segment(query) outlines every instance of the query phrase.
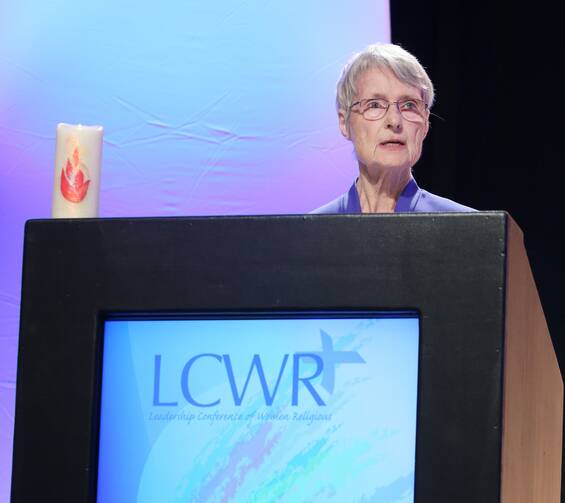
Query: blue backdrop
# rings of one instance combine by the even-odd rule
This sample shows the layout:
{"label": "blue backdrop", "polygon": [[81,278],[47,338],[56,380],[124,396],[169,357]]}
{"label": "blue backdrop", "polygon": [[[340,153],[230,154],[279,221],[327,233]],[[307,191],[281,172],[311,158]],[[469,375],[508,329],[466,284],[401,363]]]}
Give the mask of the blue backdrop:
{"label": "blue backdrop", "polygon": [[307,212],[345,191],[356,172],[351,147],[338,133],[333,91],[341,68],[351,54],[376,41],[389,41],[388,0],[354,0],[350,2],[225,0],[206,3],[190,0],[73,2],[69,0],[0,2],[0,280],[0,502],[9,501],[23,230],[25,219],[49,217],[54,168],[55,132],[57,122],[101,124],[105,129],[100,208],[101,217],[117,216],[292,213]]}

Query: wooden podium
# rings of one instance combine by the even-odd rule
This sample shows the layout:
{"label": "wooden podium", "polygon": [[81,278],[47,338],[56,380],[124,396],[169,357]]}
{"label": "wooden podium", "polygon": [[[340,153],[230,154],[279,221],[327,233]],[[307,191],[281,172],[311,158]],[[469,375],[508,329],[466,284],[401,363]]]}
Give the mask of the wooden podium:
{"label": "wooden podium", "polygon": [[557,503],[560,497],[563,384],[518,226],[502,211],[470,214],[326,215],[29,221],[26,226],[17,386],[12,493],[12,503],[41,500],[75,503],[96,502],[96,484],[101,356],[103,319],[109,314],[179,316],[195,313],[244,313],[378,311],[418,311],[420,319],[420,353],[414,502],[476,503]]}

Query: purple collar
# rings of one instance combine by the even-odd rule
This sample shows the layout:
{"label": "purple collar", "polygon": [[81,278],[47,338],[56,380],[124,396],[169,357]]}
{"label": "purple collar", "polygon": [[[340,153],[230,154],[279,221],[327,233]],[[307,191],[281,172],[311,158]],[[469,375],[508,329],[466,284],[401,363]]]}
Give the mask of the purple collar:
{"label": "purple collar", "polygon": [[[400,195],[395,208],[395,213],[402,212],[413,212],[421,193],[421,191],[414,178],[410,178]],[[347,194],[345,204],[345,213],[361,213],[361,209],[359,196],[354,182]]]}

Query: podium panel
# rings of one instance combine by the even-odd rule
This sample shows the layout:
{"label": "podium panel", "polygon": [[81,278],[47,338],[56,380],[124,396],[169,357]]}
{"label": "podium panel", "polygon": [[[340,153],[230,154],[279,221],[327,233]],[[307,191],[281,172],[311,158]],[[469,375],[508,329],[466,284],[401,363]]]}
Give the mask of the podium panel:
{"label": "podium panel", "polygon": [[[563,385],[519,231],[509,215],[501,212],[462,214],[323,215],[31,221],[26,224],[14,448],[12,503],[28,502],[39,498],[67,502],[136,501],[145,480],[142,475],[131,481],[132,490],[123,499],[111,490],[118,463],[111,464],[112,456],[132,461],[143,471],[154,462],[149,453],[119,444],[114,424],[151,438],[153,426],[132,421],[136,409],[125,406],[131,390],[145,386],[137,398],[141,417],[147,419],[158,410],[171,415],[210,409],[208,414],[231,414],[247,405],[251,414],[277,404],[284,414],[300,407],[301,399],[309,400],[310,414],[323,414],[318,408],[335,406],[347,388],[361,393],[350,402],[369,417],[383,418],[384,393],[412,374],[415,389],[391,394],[412,397],[415,435],[403,434],[415,455],[412,472],[403,464],[402,477],[383,479],[387,463],[378,464],[384,426],[361,422],[356,433],[352,422],[317,423],[315,428],[296,429],[296,443],[310,435],[305,445],[357,446],[356,455],[331,458],[331,449],[320,447],[315,460],[333,467],[317,489],[326,501],[360,477],[374,460],[373,485],[353,500],[433,502],[559,502]],[[234,438],[249,440],[253,425],[239,435],[224,429],[226,459],[237,459],[239,468],[233,469],[218,459],[208,473],[188,472],[185,501],[207,501],[189,488],[197,481],[214,490],[226,483],[233,489],[226,501],[253,501],[255,489],[277,477],[250,468],[243,493],[242,471],[250,466]],[[282,483],[262,495],[261,501],[301,501],[300,484],[315,471],[310,459],[296,455],[277,468]],[[415,319],[415,340],[402,352],[377,360],[402,338],[391,327],[358,340],[352,335],[373,320]],[[220,336],[204,324],[183,327],[182,334],[198,333],[187,346],[151,346],[172,324],[197,322],[226,323]],[[179,424],[169,423],[170,444],[201,440],[199,449],[186,449],[182,463],[196,462],[214,446],[211,430],[173,436]],[[271,451],[264,446],[284,430],[273,414],[260,423],[270,429],[263,444],[248,451],[279,459],[293,448]],[[328,347],[336,348],[348,361],[329,365]],[[151,479],[166,492],[181,479],[169,480],[163,476]],[[269,329],[254,333],[249,324],[269,320]],[[279,327],[298,320],[305,323],[285,332]],[[388,344],[379,347],[376,336],[389,335]],[[120,362],[133,370],[120,375]],[[261,408],[252,404],[251,396],[260,397]],[[358,323],[340,332],[336,325]],[[378,374],[388,360],[390,373]],[[119,415],[121,401],[130,414]]]}

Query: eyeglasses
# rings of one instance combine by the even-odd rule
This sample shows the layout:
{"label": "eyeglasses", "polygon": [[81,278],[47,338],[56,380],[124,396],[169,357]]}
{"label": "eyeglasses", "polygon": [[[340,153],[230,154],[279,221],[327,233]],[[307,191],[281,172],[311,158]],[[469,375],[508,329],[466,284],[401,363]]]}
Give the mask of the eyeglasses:
{"label": "eyeglasses", "polygon": [[[379,99],[372,98],[358,101],[352,104],[349,110],[360,113],[366,120],[373,121],[379,120],[385,116],[391,104],[396,105],[399,112],[403,118],[411,122],[421,123],[425,122],[425,118],[427,106],[422,100],[413,99],[409,99],[393,102],[378,98]],[[359,110],[353,110],[355,106],[359,106]]]}

